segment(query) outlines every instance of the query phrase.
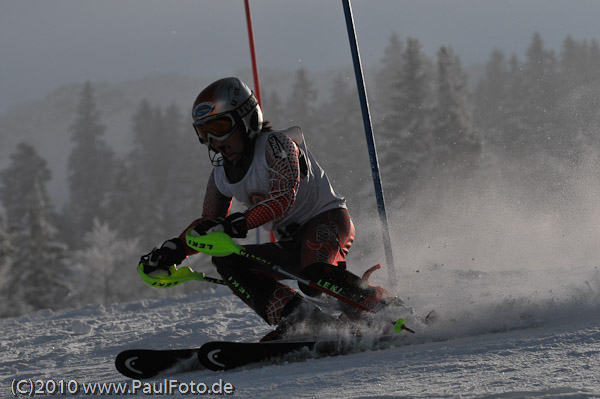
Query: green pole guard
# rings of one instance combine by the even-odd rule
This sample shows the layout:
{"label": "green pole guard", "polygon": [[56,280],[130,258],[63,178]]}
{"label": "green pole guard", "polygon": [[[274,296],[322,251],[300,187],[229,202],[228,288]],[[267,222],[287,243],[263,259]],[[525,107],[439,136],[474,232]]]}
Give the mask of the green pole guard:
{"label": "green pole guard", "polygon": [[197,272],[186,266],[177,269],[175,265],[170,266],[170,270],[171,274],[166,276],[150,276],[144,273],[144,264],[140,263],[137,269],[140,276],[150,286],[161,288],[167,288],[176,286],[187,281],[195,280],[198,281],[206,281],[205,274],[201,272]]}

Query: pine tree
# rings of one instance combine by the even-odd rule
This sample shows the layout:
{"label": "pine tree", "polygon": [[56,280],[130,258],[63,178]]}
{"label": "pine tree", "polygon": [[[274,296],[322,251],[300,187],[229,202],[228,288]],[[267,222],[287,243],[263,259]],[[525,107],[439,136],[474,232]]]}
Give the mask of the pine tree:
{"label": "pine tree", "polygon": [[[309,145],[332,181],[336,190],[345,196],[356,205],[360,204],[359,198],[366,192],[371,193],[373,189],[370,177],[370,168],[363,123],[356,87],[354,81],[343,75],[339,74],[334,77],[330,91],[331,96],[328,102],[322,106],[328,116],[327,120],[322,123],[321,130],[327,134],[313,136]],[[335,148],[335,156],[331,152],[331,148]]]}
{"label": "pine tree", "polygon": [[68,270],[64,263],[67,247],[64,243],[57,241],[58,231],[55,225],[50,222],[50,216],[43,211],[46,207],[42,199],[45,195],[45,189],[40,182],[36,183],[25,199],[29,210],[25,220],[26,228],[17,235],[19,242],[35,243],[35,249],[23,250],[17,258],[16,263],[20,266],[16,276],[17,287],[21,287],[24,302],[31,305],[35,309],[41,309],[46,308],[57,309],[65,305],[72,287],[67,283],[69,274]]}
{"label": "pine tree", "polygon": [[13,315],[36,309],[61,307],[67,299],[71,289],[67,283],[70,270],[63,264],[67,246],[57,240],[58,230],[55,225],[56,216],[46,191],[45,185],[51,176],[45,160],[40,157],[31,145],[20,143],[11,158],[12,162],[1,174],[3,184],[0,193],[8,215],[9,228],[18,252],[14,259],[14,266],[9,276],[11,290],[9,294],[10,300],[8,305]]}
{"label": "pine tree", "polygon": [[561,95],[567,95],[573,89],[583,84],[587,83],[586,69],[587,69],[586,60],[588,53],[587,42],[579,43],[573,39],[569,34],[563,42],[561,50],[559,66],[559,72],[561,87]]}
{"label": "pine tree", "polygon": [[144,100],[140,104],[133,119],[134,146],[120,165],[118,175],[115,181],[116,187],[110,198],[112,213],[111,226],[117,229],[121,236],[127,238],[139,237],[142,248],[159,244],[166,239],[178,234],[190,221],[186,216],[192,208],[201,213],[201,199],[197,198],[200,190],[196,183],[204,175],[208,176],[199,165],[204,165],[204,156],[196,138],[189,127],[183,135],[181,116],[175,107],[171,107],[165,112]]}
{"label": "pine tree", "polygon": [[[9,276],[12,270],[15,266],[14,261],[14,257],[16,254],[16,249],[13,243],[13,238],[9,232],[6,214],[4,207],[0,203],[0,275],[5,276]],[[11,301],[10,296],[11,296],[10,287],[11,283],[8,279],[4,278],[0,282],[0,317],[9,316],[11,313],[8,303]]]}
{"label": "pine tree", "polygon": [[476,165],[481,149],[481,143],[472,126],[472,119],[466,77],[463,72],[459,58],[454,53],[451,48],[443,47],[437,52],[438,60],[436,94],[436,103],[434,113],[432,133],[434,141],[433,153],[438,169],[445,169],[444,174],[466,173],[473,170]]}
{"label": "pine tree", "polygon": [[494,50],[491,55],[485,67],[485,73],[482,79],[478,83],[475,94],[473,117],[473,122],[477,130],[481,132],[482,139],[490,149],[496,150],[502,146],[501,141],[501,136],[504,129],[504,124],[509,117],[508,113],[511,100],[508,95],[510,81],[509,76],[508,63],[504,53],[498,50]]}
{"label": "pine tree", "polygon": [[600,80],[600,45],[597,39],[591,39],[589,43],[586,60],[585,61],[586,68],[584,73],[587,78],[587,82],[597,85]]}
{"label": "pine tree", "polygon": [[105,219],[109,212],[106,208],[107,194],[111,186],[114,174],[115,154],[103,139],[106,128],[100,121],[99,113],[97,109],[91,84],[86,82],[82,90],[76,118],[71,128],[74,146],[68,160],[69,203],[66,208],[64,217],[68,226],[70,242],[75,246],[79,245],[84,232],[89,231],[95,218]]}
{"label": "pine tree", "polygon": [[[20,143],[13,154],[11,154],[11,165],[0,174],[3,185],[0,191],[0,199],[4,205],[7,213],[7,222],[9,230],[14,231],[21,227],[29,211],[27,204],[23,200],[34,186],[39,183],[46,184],[51,178],[51,173],[46,161],[39,156],[33,146],[27,143]],[[44,210],[46,214],[52,215],[55,211],[51,207],[51,203],[49,198],[45,192],[41,192],[44,197],[39,200],[48,208]]]}
{"label": "pine tree", "polygon": [[306,70],[303,67],[297,70],[292,89],[286,104],[286,117],[290,125],[299,125],[309,137],[319,134],[319,125],[321,121],[318,114],[316,103],[318,95],[318,91],[314,87],[314,83],[308,78]]}
{"label": "pine tree", "polygon": [[373,119],[377,122],[380,118],[392,112],[394,106],[393,101],[394,91],[389,89],[396,85],[400,76],[399,72],[402,67],[404,50],[404,43],[394,31],[389,38],[387,47],[384,49],[384,53],[380,63],[381,67],[377,70],[374,82],[376,89],[369,93],[369,98],[374,105],[372,108]]}
{"label": "pine tree", "polygon": [[525,145],[531,153],[535,153],[539,150],[548,150],[550,146],[561,145],[556,139],[563,140],[554,136],[553,127],[556,121],[553,117],[558,93],[558,88],[556,76],[556,62],[553,52],[545,49],[543,41],[538,33],[535,33],[528,49],[525,63],[523,64],[524,88],[523,92],[524,96],[520,116],[526,127]]}
{"label": "pine tree", "polygon": [[556,110],[556,131],[563,132],[569,132],[569,138],[565,140],[563,135],[563,149],[554,153],[559,153],[563,158],[573,160],[586,153],[592,148],[597,148],[600,141],[598,135],[599,117],[597,111],[600,105],[600,73],[598,67],[600,60],[594,53],[598,54],[598,46],[596,40],[577,42],[568,35],[563,44],[560,59],[559,79],[560,83],[560,101],[557,101],[558,106]]}
{"label": "pine tree", "polygon": [[509,59],[508,63],[509,79],[507,91],[506,113],[507,117],[502,126],[497,140],[499,148],[503,148],[503,155],[512,158],[521,158],[529,155],[531,151],[528,134],[528,126],[526,122],[526,116],[523,112],[525,106],[525,102],[529,101],[526,95],[525,82],[526,79],[522,65],[517,56],[513,54]]}
{"label": "pine tree", "polygon": [[164,214],[163,235],[177,235],[193,220],[200,217],[204,190],[212,169],[207,152],[207,147],[201,144],[191,126],[191,117],[184,118],[176,105],[172,105],[164,112],[164,129],[163,134],[168,138],[170,151],[164,156],[168,158],[168,164],[164,166],[168,169],[168,173],[162,207]]}
{"label": "pine tree", "polygon": [[570,35],[565,38],[562,45],[559,62],[558,73],[562,94],[567,94],[581,86],[595,84],[600,80],[600,48],[596,39],[590,41],[584,40],[580,42],[576,41]]}
{"label": "pine tree", "polygon": [[13,240],[9,231],[8,226],[6,212],[4,206],[0,203],[0,270],[4,270],[4,269],[9,262],[11,257],[15,252],[15,248],[13,244]]}
{"label": "pine tree", "polygon": [[144,242],[154,245],[161,237],[160,231],[162,220],[160,208],[165,187],[165,177],[164,165],[168,161],[161,152],[169,150],[157,138],[158,134],[162,129],[161,112],[159,108],[154,107],[147,101],[143,99],[133,117],[133,147],[124,162],[124,167],[126,174],[120,177],[121,183],[126,185],[121,189],[126,190],[119,211],[123,213],[124,219],[121,223],[124,229],[120,232],[123,237],[131,238],[138,237]]}
{"label": "pine tree", "polygon": [[391,198],[403,199],[403,195],[425,174],[429,173],[431,160],[431,113],[432,109],[431,86],[431,67],[430,62],[422,51],[421,43],[415,38],[408,38],[397,83],[389,87],[393,93],[392,102],[394,107],[381,123],[381,129],[378,129],[380,140],[380,161],[382,173],[382,178]]}
{"label": "pine tree", "polygon": [[118,231],[119,235],[125,239],[134,237],[138,218],[141,218],[137,203],[138,199],[137,186],[138,185],[137,174],[132,170],[130,157],[126,155],[125,159],[117,158],[114,165],[115,173],[111,188],[108,193],[107,200],[107,208],[112,210],[106,219],[109,225]]}
{"label": "pine tree", "polygon": [[284,106],[283,102],[276,90],[273,90],[263,97],[263,104],[261,104],[265,120],[269,121],[275,130],[282,129],[286,128],[289,124],[285,117]]}

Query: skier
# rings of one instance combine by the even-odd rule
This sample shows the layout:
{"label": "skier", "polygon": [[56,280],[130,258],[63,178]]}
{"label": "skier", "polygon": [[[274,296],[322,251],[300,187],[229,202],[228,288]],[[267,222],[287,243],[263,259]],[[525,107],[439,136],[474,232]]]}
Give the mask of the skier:
{"label": "skier", "polygon": [[[207,147],[214,168],[209,178],[204,199],[202,217],[191,223],[179,237],[171,238],[142,258],[145,273],[152,276],[168,275],[170,265],[179,264],[188,256],[197,253],[185,243],[186,233],[191,229],[202,236],[218,225],[233,238],[245,238],[249,230],[263,226],[274,233],[277,242],[245,246],[247,251],[281,266],[294,273],[305,275],[308,266],[316,262],[343,267],[345,258],[354,240],[355,230],[343,197],[334,191],[325,173],[306,146],[301,129],[297,126],[275,132],[266,120],[254,94],[245,83],[234,77],[218,80],[202,90],[194,101],[192,110],[193,126],[201,143]],[[235,295],[239,297],[270,325],[277,326],[275,336],[288,329],[297,322],[308,318],[318,320],[325,316],[294,289],[280,282],[281,278],[260,270],[254,262],[238,255],[212,258],[217,271],[228,284]],[[371,305],[381,300],[386,291],[377,286],[372,298],[363,298],[365,303]],[[245,212],[228,213],[234,197],[248,208]],[[300,289],[305,295],[316,296],[321,292],[300,284]]]}

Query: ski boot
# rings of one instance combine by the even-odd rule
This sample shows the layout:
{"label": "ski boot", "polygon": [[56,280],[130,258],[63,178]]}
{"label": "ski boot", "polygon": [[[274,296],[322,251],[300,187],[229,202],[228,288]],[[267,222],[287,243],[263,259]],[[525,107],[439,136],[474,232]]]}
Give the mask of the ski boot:
{"label": "ski boot", "polygon": [[[355,276],[349,272],[345,272],[352,278],[346,278],[346,283],[345,292],[348,297],[363,306],[376,313],[390,306],[404,307],[404,303],[399,297],[395,296],[385,288],[381,286],[377,286],[370,284],[369,279],[374,272],[382,267],[378,264],[373,266],[363,273],[362,277]],[[363,311],[347,304],[341,303],[341,309],[346,316],[351,320],[359,319],[364,317],[366,313]]]}
{"label": "ski boot", "polygon": [[336,318],[324,312],[314,303],[307,301],[302,295],[298,294],[283,308],[281,320],[275,329],[259,340],[263,342],[306,336],[313,338],[321,333],[328,328],[335,327],[340,321]]}

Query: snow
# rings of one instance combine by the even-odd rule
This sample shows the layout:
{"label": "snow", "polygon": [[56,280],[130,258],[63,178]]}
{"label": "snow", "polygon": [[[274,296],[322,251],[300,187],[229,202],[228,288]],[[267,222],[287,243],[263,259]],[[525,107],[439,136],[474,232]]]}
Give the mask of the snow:
{"label": "snow", "polygon": [[[263,364],[226,372],[198,371],[166,376],[180,382],[229,383],[235,387],[234,396],[248,398],[292,397],[299,398],[571,398],[600,398],[600,310],[599,305],[600,279],[598,270],[593,267],[545,270],[482,272],[475,270],[450,270],[433,266],[405,278],[407,295],[416,312],[438,311],[441,320],[426,328],[409,315],[406,322],[418,332],[413,335],[406,334],[393,348],[360,352],[342,356],[276,364]],[[0,353],[1,397],[9,397],[13,380],[32,379],[76,380],[80,382],[133,382],[114,370],[114,358],[120,351],[130,348],[171,348],[197,346],[205,341],[217,339],[248,341],[256,340],[270,329],[223,286],[188,296],[105,306],[92,305],[53,312],[46,310],[19,317],[0,320]],[[148,380],[160,384],[165,377]],[[191,397],[177,393],[171,397]],[[121,397],[113,394],[96,397]],[[145,397],[141,390],[136,396]]]}

